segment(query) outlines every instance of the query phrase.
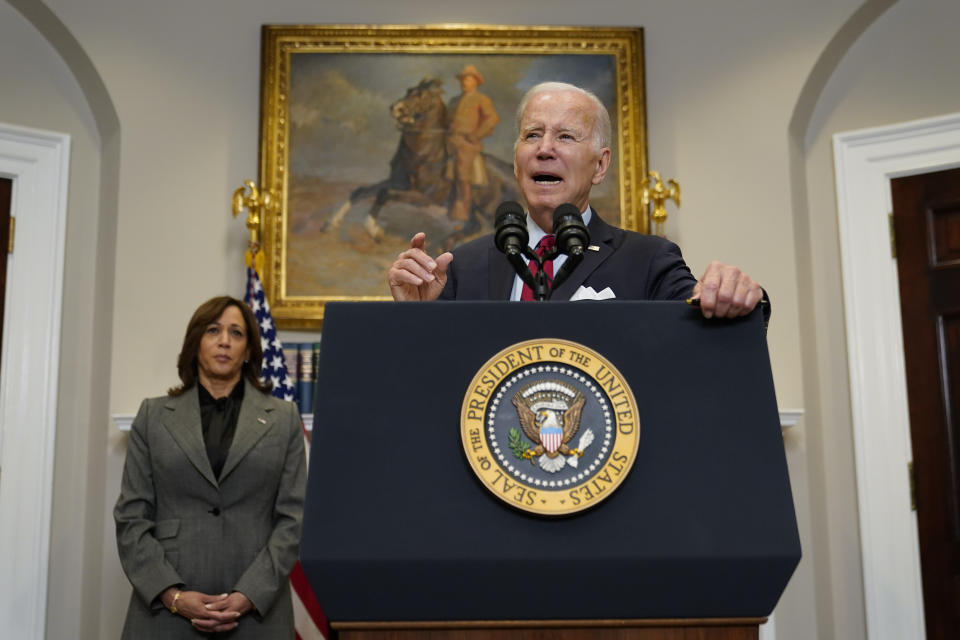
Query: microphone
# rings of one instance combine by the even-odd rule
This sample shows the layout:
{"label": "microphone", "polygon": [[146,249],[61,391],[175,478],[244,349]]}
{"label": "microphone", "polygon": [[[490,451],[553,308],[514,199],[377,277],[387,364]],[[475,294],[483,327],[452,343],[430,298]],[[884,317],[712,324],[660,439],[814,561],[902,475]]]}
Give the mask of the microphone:
{"label": "microphone", "polygon": [[566,203],[559,206],[555,209],[553,220],[553,232],[556,237],[557,246],[559,251],[570,256],[581,255],[589,243],[589,232],[584,224],[578,207],[572,204]]}
{"label": "microphone", "polygon": [[530,254],[539,262],[540,258],[528,250],[529,235],[526,225],[526,218],[522,207],[519,203],[512,201],[506,201],[498,206],[495,216],[495,223],[494,242],[497,249],[504,253],[515,271],[524,283],[537,293],[538,299],[543,299],[547,294],[535,280],[523,255]]}
{"label": "microphone", "polygon": [[506,201],[498,206],[495,216],[495,230],[494,241],[497,249],[509,256],[521,254],[529,241],[529,236],[526,226],[525,214],[520,204],[513,201]]}
{"label": "microphone", "polygon": [[566,254],[568,258],[556,274],[552,283],[551,294],[569,277],[584,257],[584,251],[590,240],[589,231],[584,223],[578,207],[568,202],[557,207],[554,212],[553,225],[553,231],[559,252]]}

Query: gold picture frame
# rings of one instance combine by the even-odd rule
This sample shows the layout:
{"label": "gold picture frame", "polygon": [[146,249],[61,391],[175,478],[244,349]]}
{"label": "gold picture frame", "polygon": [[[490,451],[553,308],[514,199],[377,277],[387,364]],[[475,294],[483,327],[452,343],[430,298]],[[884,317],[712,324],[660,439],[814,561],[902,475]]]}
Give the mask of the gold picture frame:
{"label": "gold picture frame", "polygon": [[[613,122],[613,161],[606,181],[591,193],[591,203],[601,216],[620,227],[648,232],[647,208],[641,205],[642,182],[647,173],[643,32],[641,27],[549,27],[470,25],[387,26],[339,25],[296,26],[264,25],[262,35],[260,187],[277,205],[264,211],[262,250],[265,258],[262,277],[275,320],[281,328],[320,328],[326,301],[389,300],[385,272],[416,231],[426,230],[431,255],[492,229],[492,214],[499,200],[519,199],[512,177],[512,147],[515,136],[514,112],[523,93],[536,83],[549,80],[569,82],[593,90],[607,106]],[[453,219],[450,157],[443,172],[436,167],[442,161],[433,156],[429,177],[413,173],[410,166],[425,167],[427,133],[410,133],[413,125],[444,137],[448,124],[426,124],[428,116],[413,114],[414,97],[429,91],[443,102],[460,95],[460,80],[469,64],[484,81],[478,89],[490,98],[500,121],[482,143],[486,169],[477,169],[469,220]],[[409,138],[417,141],[411,162]]]}

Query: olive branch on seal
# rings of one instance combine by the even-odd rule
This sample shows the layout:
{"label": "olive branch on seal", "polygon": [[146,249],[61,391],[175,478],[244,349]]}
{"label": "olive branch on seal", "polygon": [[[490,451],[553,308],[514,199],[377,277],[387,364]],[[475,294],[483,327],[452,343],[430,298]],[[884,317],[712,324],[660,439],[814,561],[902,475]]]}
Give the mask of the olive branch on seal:
{"label": "olive branch on seal", "polygon": [[509,446],[512,451],[514,456],[519,459],[524,459],[524,452],[530,449],[530,445],[524,438],[522,433],[517,428],[510,428],[508,436],[508,442]]}

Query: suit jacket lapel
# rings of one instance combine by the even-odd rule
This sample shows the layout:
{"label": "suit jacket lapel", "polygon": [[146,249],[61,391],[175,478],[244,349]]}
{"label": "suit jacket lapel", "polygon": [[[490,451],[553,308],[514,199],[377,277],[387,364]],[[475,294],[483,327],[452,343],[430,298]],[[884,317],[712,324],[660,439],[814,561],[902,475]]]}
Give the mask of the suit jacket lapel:
{"label": "suit jacket lapel", "polygon": [[222,483],[243,458],[264,435],[273,427],[272,414],[272,408],[265,402],[266,396],[244,379],[243,382],[246,386],[244,392],[244,398],[238,418],[235,433],[227,457],[220,475],[220,480]]}
{"label": "suit jacket lapel", "polygon": [[488,300],[509,300],[514,282],[514,278],[516,274],[512,266],[506,256],[494,246],[489,249],[488,258]]}
{"label": "suit jacket lapel", "polygon": [[214,486],[218,486],[207,455],[203,437],[198,395],[198,388],[196,384],[180,396],[168,398],[164,407],[169,411],[163,422],[169,433],[191,463],[204,478]]}
{"label": "suit jacket lapel", "polygon": [[615,237],[615,229],[601,219],[597,211],[594,208],[588,228],[590,235],[590,247],[596,246],[598,250],[587,249],[581,262],[574,270],[570,277],[554,291],[551,300],[567,301],[596,269],[612,254]]}

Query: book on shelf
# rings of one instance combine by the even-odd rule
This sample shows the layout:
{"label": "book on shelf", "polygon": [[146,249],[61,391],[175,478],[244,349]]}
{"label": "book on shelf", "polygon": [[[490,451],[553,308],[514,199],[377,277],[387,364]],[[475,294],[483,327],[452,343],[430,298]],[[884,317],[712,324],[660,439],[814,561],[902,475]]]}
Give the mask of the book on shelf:
{"label": "book on shelf", "polygon": [[319,359],[320,342],[287,342],[282,346],[289,373],[295,389],[297,405],[301,414],[308,414],[312,413],[317,374],[317,365]]}
{"label": "book on shelf", "polygon": [[312,413],[313,398],[315,387],[314,364],[313,358],[312,343],[299,343],[299,373],[298,377],[299,407],[301,414]]}

